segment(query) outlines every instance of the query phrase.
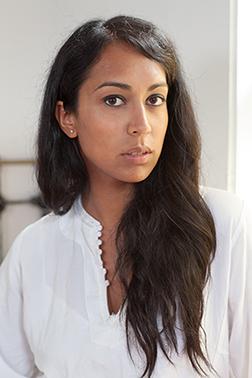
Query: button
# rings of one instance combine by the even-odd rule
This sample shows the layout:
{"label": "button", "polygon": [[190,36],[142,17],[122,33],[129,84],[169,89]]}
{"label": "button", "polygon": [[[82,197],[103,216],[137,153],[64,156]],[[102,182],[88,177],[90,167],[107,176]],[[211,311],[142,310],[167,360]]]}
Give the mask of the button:
{"label": "button", "polygon": [[103,252],[99,247],[98,250],[99,255],[102,255]]}
{"label": "button", "polygon": [[103,271],[106,275],[107,271],[106,268],[103,267]]}
{"label": "button", "polygon": [[110,283],[106,278],[105,283],[107,287],[108,285],[109,287]]}
{"label": "button", "polygon": [[102,259],[99,259],[99,265],[103,267],[103,263]]}
{"label": "button", "polygon": [[100,231],[98,231],[97,234],[98,237],[101,237],[102,236],[102,232]]}
{"label": "button", "polygon": [[102,225],[98,225],[97,228],[98,231],[101,231],[103,229]]}
{"label": "button", "polygon": [[98,240],[98,245],[101,245],[102,243],[102,242],[99,238]]}

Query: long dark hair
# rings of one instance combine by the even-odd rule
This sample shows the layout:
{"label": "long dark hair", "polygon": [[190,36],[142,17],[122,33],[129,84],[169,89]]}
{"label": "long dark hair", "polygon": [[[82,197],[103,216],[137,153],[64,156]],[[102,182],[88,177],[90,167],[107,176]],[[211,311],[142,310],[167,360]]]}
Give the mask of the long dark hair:
{"label": "long dark hair", "polygon": [[[169,122],[160,158],[152,172],[144,181],[134,184],[134,196],[125,209],[117,229],[116,242],[118,256],[116,270],[125,288],[126,296],[121,309],[126,308],[126,329],[128,350],[131,356],[130,336],[132,329],[136,340],[146,356],[146,367],[142,377],[146,374],[150,377],[155,367],[158,345],[172,364],[171,351],[178,351],[176,327],[178,319],[184,333],[184,350],[197,374],[206,374],[206,370],[212,369],[207,352],[206,336],[201,325],[204,307],[203,290],[210,275],[210,266],[215,253],[216,243],[215,227],[212,215],[200,193],[199,182],[200,139],[193,109],[181,72],[180,64],[173,45],[166,35],[151,23],[137,18],[125,16],[117,16],[106,21],[98,19],[89,21],[75,31],[60,49],[51,68],[45,89],[44,98],[41,110],[38,137],[37,179],[46,205],[57,214],[64,214],[69,210],[77,196],[84,192],[88,179],[88,174],[80,150],[78,139],[70,139],[61,130],[55,117],[56,101],[62,100],[66,109],[76,111],[79,88],[88,75],[90,68],[96,63],[105,47],[114,40],[124,41],[144,55],[162,64],[166,73],[169,90],[167,102]],[[161,330],[157,323],[158,316],[161,320]]]}

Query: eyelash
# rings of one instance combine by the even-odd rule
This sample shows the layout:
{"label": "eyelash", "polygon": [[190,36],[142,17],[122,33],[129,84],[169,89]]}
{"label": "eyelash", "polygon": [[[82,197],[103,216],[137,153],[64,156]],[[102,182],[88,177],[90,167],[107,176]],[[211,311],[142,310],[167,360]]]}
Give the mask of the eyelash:
{"label": "eyelash", "polygon": [[[110,107],[118,107],[122,105],[112,105],[105,102],[111,99],[119,99],[125,103],[126,102],[125,98],[119,95],[108,95],[110,96],[106,96],[103,100],[106,105]],[[162,101],[159,105],[151,104],[149,105],[152,106],[157,107],[161,105],[166,101],[165,97],[162,96],[157,94],[152,94],[154,95],[149,96],[147,100],[151,98],[158,98],[162,100]]]}

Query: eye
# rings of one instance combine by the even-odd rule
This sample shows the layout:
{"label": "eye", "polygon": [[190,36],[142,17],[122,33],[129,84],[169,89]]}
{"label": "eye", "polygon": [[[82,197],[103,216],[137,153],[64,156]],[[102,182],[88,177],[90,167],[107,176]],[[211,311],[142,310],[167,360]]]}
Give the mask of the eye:
{"label": "eye", "polygon": [[151,95],[147,100],[148,103],[149,101],[149,104],[153,106],[157,106],[161,105],[166,101],[164,97],[160,95],[154,94],[155,95]]}
{"label": "eye", "polygon": [[102,100],[104,101],[106,105],[113,107],[117,107],[125,103],[125,101],[122,97],[115,95],[111,95],[106,97]]}

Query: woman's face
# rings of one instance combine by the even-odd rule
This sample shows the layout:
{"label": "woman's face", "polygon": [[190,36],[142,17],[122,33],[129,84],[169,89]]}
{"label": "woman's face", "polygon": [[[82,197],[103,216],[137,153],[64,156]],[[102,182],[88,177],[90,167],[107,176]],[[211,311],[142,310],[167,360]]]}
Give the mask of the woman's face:
{"label": "woman's face", "polygon": [[[95,178],[131,183],[139,182],[147,178],[155,166],[159,158],[168,124],[168,115],[166,101],[168,89],[164,70],[160,64],[149,59],[124,43],[115,42],[105,48],[100,59],[92,68],[87,78],[79,90],[78,104],[77,111],[66,116],[70,126],[62,129],[71,137],[78,137],[79,142],[90,178]],[[69,127],[73,130],[69,133]]]}

